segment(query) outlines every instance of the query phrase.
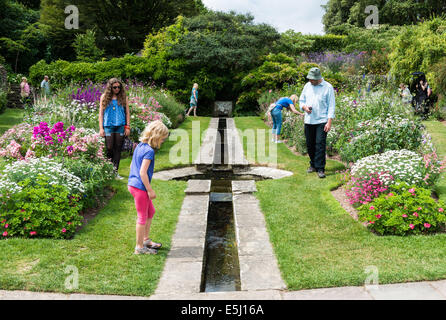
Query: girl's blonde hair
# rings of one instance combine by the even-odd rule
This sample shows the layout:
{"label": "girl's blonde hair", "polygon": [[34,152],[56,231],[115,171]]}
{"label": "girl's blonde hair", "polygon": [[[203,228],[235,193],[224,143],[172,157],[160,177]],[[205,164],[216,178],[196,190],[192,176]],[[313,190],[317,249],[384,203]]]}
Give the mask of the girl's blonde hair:
{"label": "girl's blonde hair", "polygon": [[299,100],[298,96],[294,94],[290,96],[290,98],[293,102],[294,105],[296,105],[296,104]]}
{"label": "girl's blonde hair", "polygon": [[161,145],[163,139],[166,138],[169,134],[168,128],[164,125],[162,121],[158,120],[157,120],[148,124],[142,133],[139,139],[140,142],[149,144],[152,148],[157,149],[159,149]]}
{"label": "girl's blonde hair", "polygon": [[27,81],[27,78],[26,77],[22,77],[21,81],[22,79],[22,81],[25,80]]}

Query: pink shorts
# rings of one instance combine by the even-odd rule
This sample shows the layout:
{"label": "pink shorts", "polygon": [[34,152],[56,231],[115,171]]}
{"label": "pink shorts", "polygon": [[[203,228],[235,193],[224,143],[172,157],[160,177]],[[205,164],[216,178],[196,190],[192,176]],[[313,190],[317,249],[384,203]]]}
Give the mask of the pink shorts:
{"label": "pink shorts", "polygon": [[152,219],[155,213],[155,209],[151,200],[148,195],[146,191],[130,186],[127,188],[134,198],[138,218],[137,223],[142,225],[146,224],[147,219]]}

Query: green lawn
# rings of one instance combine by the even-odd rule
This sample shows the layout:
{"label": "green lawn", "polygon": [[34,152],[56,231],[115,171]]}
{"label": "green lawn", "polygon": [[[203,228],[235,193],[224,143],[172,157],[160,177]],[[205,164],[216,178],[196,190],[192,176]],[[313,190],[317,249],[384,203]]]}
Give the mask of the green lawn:
{"label": "green lawn", "polygon": [[[379,284],[442,279],[446,278],[446,253],[444,246],[446,235],[400,237],[392,236],[380,237],[371,233],[358,222],[352,219],[329,191],[339,185],[335,171],[343,169],[343,165],[334,161],[327,160],[327,179],[319,179],[316,174],[306,174],[309,158],[305,156],[296,156],[283,144],[277,145],[278,167],[295,172],[293,176],[278,180],[257,181],[257,196],[266,220],[268,230],[283,278],[290,290],[327,287],[348,286],[362,286],[367,278],[366,267],[377,266],[379,273]],[[237,129],[269,129],[258,117],[235,118]],[[245,151],[248,144],[244,141]]]}
{"label": "green lawn", "polygon": [[[22,290],[64,292],[77,292],[101,294],[138,295],[146,296],[153,294],[161,274],[185,194],[186,182],[152,180],[153,187],[157,194],[157,199],[153,201],[157,212],[152,222],[151,236],[154,240],[162,242],[164,248],[155,256],[133,256],[135,241],[135,228],[136,214],[132,197],[127,189],[127,179],[113,181],[112,186],[117,190],[116,194],[99,214],[93,219],[71,240],[21,239],[11,239],[0,241],[0,288],[6,290]],[[175,166],[169,162],[169,150],[176,142],[167,141],[156,155],[155,171]],[[65,288],[65,280],[73,273],[65,273],[67,266],[75,266],[79,273],[79,289],[69,290]],[[131,158],[121,160],[119,174],[124,177],[128,177]],[[199,117],[201,131],[206,130],[210,119]],[[192,127],[192,121],[189,117],[179,128],[189,131]]]}
{"label": "green lawn", "polygon": [[0,114],[0,135],[1,135],[11,127],[22,122],[23,120],[24,111],[21,109],[15,109],[7,108],[4,113]]}
{"label": "green lawn", "polygon": [[[432,120],[430,121],[424,121],[423,123],[426,127],[430,134],[431,134],[434,145],[436,147],[438,156],[443,160],[446,156],[446,125],[438,121]],[[436,185],[434,189],[442,200],[446,202],[446,184],[445,173],[443,173],[441,179]]]}

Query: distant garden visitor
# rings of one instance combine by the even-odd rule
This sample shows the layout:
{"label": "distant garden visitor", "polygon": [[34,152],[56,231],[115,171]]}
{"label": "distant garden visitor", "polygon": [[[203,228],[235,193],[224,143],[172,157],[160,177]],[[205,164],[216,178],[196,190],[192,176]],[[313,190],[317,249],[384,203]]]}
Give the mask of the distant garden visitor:
{"label": "distant garden visitor", "polygon": [[192,109],[194,110],[194,114],[195,118],[197,116],[196,112],[198,100],[198,84],[196,83],[194,83],[191,94],[190,103],[190,107],[187,113],[187,116],[189,116]]}
{"label": "distant garden visitor", "polygon": [[114,166],[116,173],[118,179],[123,179],[118,173],[119,166],[121,155],[121,150],[124,139],[124,134],[129,137],[130,133],[130,115],[128,99],[125,92],[122,82],[116,78],[112,78],[107,83],[105,91],[100,98],[99,123],[100,136],[105,137],[105,141],[107,153],[107,157],[111,160]]}
{"label": "distant garden visitor", "polygon": [[24,105],[28,103],[29,102],[30,88],[26,77],[22,77],[22,81],[20,85],[22,102]]}
{"label": "distant garden visitor", "polygon": [[280,139],[280,135],[282,126],[282,112],[283,108],[290,109],[294,114],[303,115],[295,109],[295,105],[298,101],[297,95],[292,95],[289,97],[283,97],[274,103],[274,105],[270,105],[269,112],[272,118],[273,124],[272,133],[273,137],[272,141],[276,143],[283,143]]}
{"label": "distant garden visitor", "polygon": [[50,94],[51,93],[49,81],[49,77],[46,75],[45,74],[44,79],[41,83],[42,95],[45,101],[47,100],[47,98]]}
{"label": "distant garden visitor", "polygon": [[157,197],[151,186],[151,182],[154,170],[155,158],[155,153],[161,146],[169,134],[168,129],[159,119],[149,124],[144,130],[140,138],[140,142],[135,149],[130,168],[130,173],[128,183],[128,189],[134,198],[137,213],[136,234],[136,245],[134,254],[157,254],[157,249],[161,248],[162,244],[154,242],[149,238],[151,222],[155,213],[155,209],[152,201]]}
{"label": "distant garden visitor", "polygon": [[400,85],[400,95],[402,99],[403,103],[408,104],[410,104],[412,100],[412,95],[409,89],[406,84],[402,83]]}
{"label": "distant garden visitor", "polygon": [[317,171],[319,178],[325,178],[326,152],[326,141],[327,135],[331,128],[332,120],[335,116],[335,96],[333,86],[322,78],[319,68],[314,67],[310,69],[307,77],[309,81],[304,87],[299,99],[300,109],[306,112],[304,120],[306,142],[308,154],[310,158],[310,166],[307,171],[309,173]]}

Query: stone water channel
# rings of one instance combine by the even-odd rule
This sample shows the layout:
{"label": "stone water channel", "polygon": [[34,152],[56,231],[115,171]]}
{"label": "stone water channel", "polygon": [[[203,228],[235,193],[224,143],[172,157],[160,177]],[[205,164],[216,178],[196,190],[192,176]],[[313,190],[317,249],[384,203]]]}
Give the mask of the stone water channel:
{"label": "stone water channel", "polygon": [[193,167],[170,170],[155,173],[153,178],[164,180],[183,180],[188,182],[186,193],[169,253],[155,295],[162,298],[183,294],[204,292],[269,290],[286,288],[281,276],[265,225],[264,217],[260,209],[258,201],[252,193],[256,191],[255,181],[265,179],[279,179],[293,174],[291,172],[267,167],[250,167],[244,155],[242,145],[233,118],[212,118],[196,160]]}

